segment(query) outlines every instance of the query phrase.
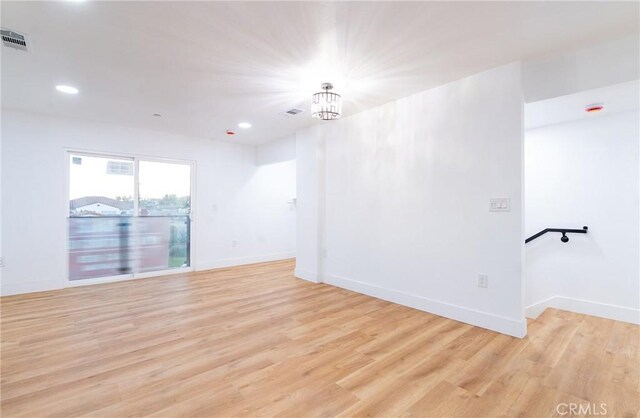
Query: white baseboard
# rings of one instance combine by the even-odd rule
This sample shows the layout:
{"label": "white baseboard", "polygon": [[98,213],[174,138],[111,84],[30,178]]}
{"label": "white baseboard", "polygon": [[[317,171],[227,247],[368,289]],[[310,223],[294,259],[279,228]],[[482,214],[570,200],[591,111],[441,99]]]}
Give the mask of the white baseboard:
{"label": "white baseboard", "polygon": [[539,316],[549,307],[551,307],[552,302],[555,296],[543,300],[529,306],[525,307],[525,318],[535,319]]}
{"label": "white baseboard", "polygon": [[318,283],[322,282],[320,281],[317,273],[302,269],[296,268],[294,272],[294,276],[297,278],[305,280],[314,283]]}
{"label": "white baseboard", "polygon": [[39,292],[54,290],[64,288],[64,282],[53,280],[49,280],[47,281],[28,282],[18,283],[2,283],[0,288],[1,296],[8,296],[20,294]]}
{"label": "white baseboard", "polygon": [[206,262],[202,262],[196,263],[195,268],[196,271],[210,270],[213,269],[251,264],[265,262],[283,260],[293,258],[295,258],[295,252],[287,252],[285,253],[276,253],[257,256],[223,259]]}
{"label": "white baseboard", "polygon": [[573,298],[561,296],[554,296],[536,303],[525,308],[525,315],[529,318],[535,319],[548,308],[554,308],[604,318],[640,325],[640,310],[632,308]]}
{"label": "white baseboard", "polygon": [[524,318],[518,320],[500,316],[418,296],[395,290],[389,289],[366,283],[331,275],[327,275],[322,282],[392,302],[452,319],[472,325],[520,338],[526,337],[526,322]]}

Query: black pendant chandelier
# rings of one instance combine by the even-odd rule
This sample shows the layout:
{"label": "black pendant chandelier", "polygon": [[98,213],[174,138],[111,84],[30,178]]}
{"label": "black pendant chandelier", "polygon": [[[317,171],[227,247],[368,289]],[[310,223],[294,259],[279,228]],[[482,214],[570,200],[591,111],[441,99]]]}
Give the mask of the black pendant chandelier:
{"label": "black pendant chandelier", "polygon": [[312,100],[311,107],[312,117],[323,120],[334,120],[340,118],[342,113],[342,99],[340,95],[336,93],[329,92],[334,86],[330,83],[323,83],[321,87],[324,91],[319,92],[312,95]]}

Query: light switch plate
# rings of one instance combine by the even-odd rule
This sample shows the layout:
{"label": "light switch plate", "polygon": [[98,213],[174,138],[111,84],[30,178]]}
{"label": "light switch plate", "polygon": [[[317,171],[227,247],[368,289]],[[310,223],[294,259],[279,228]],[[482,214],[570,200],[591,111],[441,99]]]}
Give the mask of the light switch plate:
{"label": "light switch plate", "polygon": [[510,210],[510,198],[491,198],[489,202],[489,211],[494,212],[509,212]]}
{"label": "light switch plate", "polygon": [[478,287],[481,288],[488,288],[488,276],[485,274],[479,274],[478,277]]}

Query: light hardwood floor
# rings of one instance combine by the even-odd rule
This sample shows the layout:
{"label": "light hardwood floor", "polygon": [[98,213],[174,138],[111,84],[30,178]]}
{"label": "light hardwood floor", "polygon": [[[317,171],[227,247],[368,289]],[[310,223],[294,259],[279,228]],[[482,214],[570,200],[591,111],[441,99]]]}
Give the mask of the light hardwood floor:
{"label": "light hardwood floor", "polygon": [[637,416],[639,406],[639,326],[549,309],[539,319],[529,324],[529,336],[521,340],[326,285],[317,285],[293,278],[292,260],[175,276],[138,280],[2,298],[1,409],[2,417],[91,416],[97,417],[278,416],[284,417],[339,416],[441,416],[474,417],[517,416],[544,417],[558,415],[557,404],[572,403],[595,408],[606,402],[607,416]]}

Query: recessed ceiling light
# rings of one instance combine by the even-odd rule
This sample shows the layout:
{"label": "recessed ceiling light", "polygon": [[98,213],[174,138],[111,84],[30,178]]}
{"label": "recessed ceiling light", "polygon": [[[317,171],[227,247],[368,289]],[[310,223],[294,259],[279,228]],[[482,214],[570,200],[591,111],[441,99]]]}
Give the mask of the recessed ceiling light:
{"label": "recessed ceiling light", "polygon": [[245,129],[247,129],[251,127],[252,125],[250,123],[246,122],[242,122],[238,124],[238,127]]}
{"label": "recessed ceiling light", "polygon": [[57,85],[56,88],[59,91],[66,94],[76,94],[80,91],[76,88],[71,86],[65,85]]}

